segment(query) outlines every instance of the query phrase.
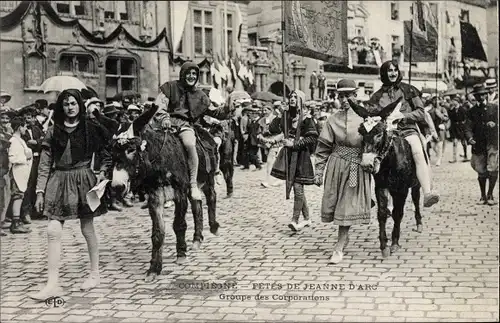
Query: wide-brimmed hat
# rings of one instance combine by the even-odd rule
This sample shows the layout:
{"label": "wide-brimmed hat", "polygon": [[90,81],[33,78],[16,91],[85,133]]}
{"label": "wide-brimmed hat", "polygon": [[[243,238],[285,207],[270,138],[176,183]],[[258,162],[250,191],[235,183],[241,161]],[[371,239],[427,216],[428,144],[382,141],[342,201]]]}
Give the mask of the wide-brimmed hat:
{"label": "wide-brimmed hat", "polygon": [[471,94],[475,95],[486,94],[487,94],[491,91],[487,88],[486,88],[484,84],[477,84],[473,86],[473,89]]}
{"label": "wide-brimmed hat", "polygon": [[98,104],[103,104],[103,100],[102,102],[99,98],[95,97],[93,97],[89,99],[85,102],[85,107],[88,108],[91,104],[100,103]]}
{"label": "wide-brimmed hat", "polygon": [[484,84],[487,89],[497,88],[497,83],[496,79],[492,78],[488,79],[487,79]]}
{"label": "wide-brimmed hat", "polygon": [[112,114],[121,111],[116,108],[121,107],[121,105],[117,102],[115,100],[114,102],[107,104],[103,109],[103,114],[107,115],[108,114]]}
{"label": "wide-brimmed hat", "polygon": [[4,98],[5,100],[4,104],[5,103],[9,102],[12,96],[8,93],[2,90],[1,92],[0,90],[0,98]]}
{"label": "wide-brimmed hat", "polygon": [[337,92],[353,92],[357,90],[357,86],[355,81],[354,80],[342,79],[337,83]]}

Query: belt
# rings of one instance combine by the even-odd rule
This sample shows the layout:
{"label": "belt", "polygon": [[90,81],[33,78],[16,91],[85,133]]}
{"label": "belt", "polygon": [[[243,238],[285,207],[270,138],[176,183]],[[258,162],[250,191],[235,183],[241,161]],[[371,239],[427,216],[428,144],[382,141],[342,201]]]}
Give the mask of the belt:
{"label": "belt", "polygon": [[348,181],[349,187],[356,187],[358,183],[358,168],[361,161],[361,152],[362,154],[361,148],[355,147],[340,146],[336,145],[331,155],[340,158],[350,162],[349,171],[349,177]]}

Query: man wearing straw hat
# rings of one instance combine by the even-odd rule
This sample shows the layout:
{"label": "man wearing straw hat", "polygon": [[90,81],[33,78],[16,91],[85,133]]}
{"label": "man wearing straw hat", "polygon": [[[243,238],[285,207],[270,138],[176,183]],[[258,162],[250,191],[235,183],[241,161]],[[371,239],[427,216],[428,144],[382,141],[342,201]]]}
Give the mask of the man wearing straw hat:
{"label": "man wearing straw hat", "polygon": [[496,79],[492,79],[487,79],[485,82],[485,86],[489,91],[488,98],[488,102],[491,103],[498,103],[498,88]]}
{"label": "man wearing straw hat", "polygon": [[[496,205],[496,203],[493,198],[493,194],[498,176],[498,104],[488,102],[488,95],[491,91],[482,84],[477,84],[474,88],[472,93],[477,101],[475,105],[469,110],[467,114],[469,121],[467,125],[465,135],[468,143],[472,145],[472,151],[471,166],[478,174],[478,180],[480,188],[481,196],[478,204]],[[486,193],[486,183],[488,179],[490,184]]]}

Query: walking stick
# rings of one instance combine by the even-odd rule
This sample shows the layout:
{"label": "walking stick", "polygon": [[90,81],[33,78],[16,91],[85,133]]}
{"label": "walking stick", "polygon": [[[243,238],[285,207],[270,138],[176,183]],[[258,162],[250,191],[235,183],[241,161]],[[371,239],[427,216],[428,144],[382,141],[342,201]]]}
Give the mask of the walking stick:
{"label": "walking stick", "polygon": [[[283,101],[286,105],[286,77],[285,72],[286,56],[286,47],[285,42],[286,34],[285,11],[285,5],[284,1],[281,1],[281,18],[282,40],[282,69]],[[286,194],[286,200],[290,199],[290,193],[292,184],[290,179],[291,175],[289,171],[289,161],[288,157],[290,152],[290,149],[286,147],[283,147],[284,151],[285,162]],[[288,139],[289,135],[288,122],[289,115],[288,110],[284,110],[282,120],[284,121],[283,126],[284,138]]]}

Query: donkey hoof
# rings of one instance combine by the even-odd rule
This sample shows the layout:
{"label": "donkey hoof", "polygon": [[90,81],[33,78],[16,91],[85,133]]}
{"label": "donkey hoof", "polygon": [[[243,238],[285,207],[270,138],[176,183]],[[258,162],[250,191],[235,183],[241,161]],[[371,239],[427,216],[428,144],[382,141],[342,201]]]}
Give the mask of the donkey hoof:
{"label": "donkey hoof", "polygon": [[393,254],[397,252],[397,251],[402,247],[396,244],[394,246],[393,244],[390,248],[390,253]]}
{"label": "donkey hoof", "polygon": [[144,280],[146,283],[150,283],[156,280],[157,276],[157,274],[156,273],[150,272],[148,271]]}
{"label": "donkey hoof", "polygon": [[186,262],[187,258],[186,256],[178,256],[176,262],[178,264],[182,264]]}
{"label": "donkey hoof", "polygon": [[382,250],[382,257],[385,258],[389,257],[390,253],[390,249],[391,248],[387,247],[386,248]]}
{"label": "donkey hoof", "polygon": [[212,234],[217,236],[218,235],[218,231],[220,226],[218,223],[216,223],[210,227],[210,231]]}
{"label": "donkey hoof", "polygon": [[423,231],[423,226],[422,224],[418,224],[416,229],[414,229],[415,232],[422,233]]}
{"label": "donkey hoof", "polygon": [[201,241],[194,241],[192,245],[192,250],[196,250],[200,249],[201,245]]}

